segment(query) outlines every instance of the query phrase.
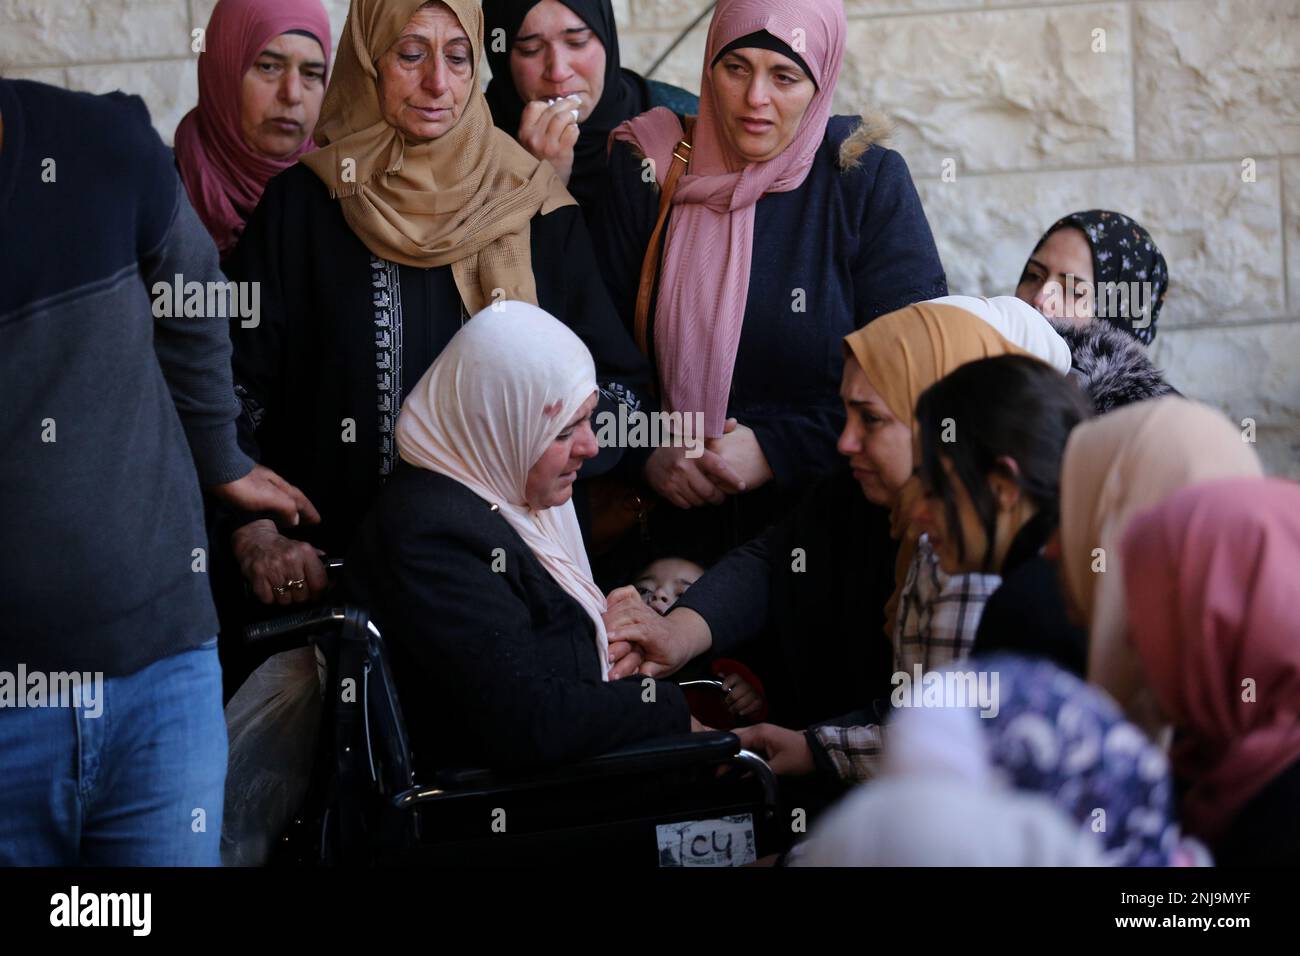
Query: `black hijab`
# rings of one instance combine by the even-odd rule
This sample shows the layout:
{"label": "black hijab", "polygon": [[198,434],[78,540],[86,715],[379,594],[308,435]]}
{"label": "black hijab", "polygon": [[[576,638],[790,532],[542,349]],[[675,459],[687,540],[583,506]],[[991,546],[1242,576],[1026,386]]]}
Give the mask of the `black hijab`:
{"label": "black hijab", "polygon": [[1088,240],[1092,254],[1095,288],[1104,282],[1150,282],[1152,287],[1149,322],[1142,327],[1136,327],[1132,317],[1106,316],[1106,320],[1148,346],[1156,335],[1156,322],[1169,282],[1165,259],[1147,231],[1130,217],[1112,211],[1096,209],[1069,214],[1060,219],[1040,238],[1035,251],[1055,232],[1062,228],[1073,227],[1083,232]]}
{"label": "black hijab", "polygon": [[[606,61],[603,93],[588,119],[581,124],[579,138],[574,150],[574,164],[568,187],[570,192],[584,208],[597,197],[604,184],[608,136],[620,124],[650,108],[649,93],[644,80],[636,74],[620,67],[618,38],[611,0],[560,0],[592,30],[605,49]],[[539,0],[484,0],[485,42],[492,78],[486,91],[486,98],[496,125],[514,138],[517,134],[525,103],[514,86],[509,65],[510,53],[525,17]],[[505,30],[504,50],[493,35],[497,29]]]}

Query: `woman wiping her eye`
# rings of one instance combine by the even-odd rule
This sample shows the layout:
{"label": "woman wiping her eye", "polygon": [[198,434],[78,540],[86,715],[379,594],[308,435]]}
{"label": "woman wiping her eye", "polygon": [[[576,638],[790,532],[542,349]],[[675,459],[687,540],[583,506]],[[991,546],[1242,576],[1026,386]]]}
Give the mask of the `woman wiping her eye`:
{"label": "woman wiping her eye", "polygon": [[694,114],[698,108],[698,98],[681,89],[646,79],[620,66],[619,39],[611,0],[488,0],[483,4],[487,36],[502,36],[503,43],[488,43],[487,55],[493,76],[485,92],[496,125],[514,137],[537,158],[550,161],[590,221],[599,211],[607,185],[608,136],[619,124],[653,107],[662,106]]}

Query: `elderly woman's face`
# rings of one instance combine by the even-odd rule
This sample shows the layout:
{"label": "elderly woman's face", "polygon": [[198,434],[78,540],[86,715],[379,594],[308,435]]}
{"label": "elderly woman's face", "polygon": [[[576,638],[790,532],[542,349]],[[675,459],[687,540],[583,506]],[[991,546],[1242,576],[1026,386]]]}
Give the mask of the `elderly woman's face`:
{"label": "elderly woman's face", "polygon": [[[1016,296],[1051,319],[1063,319],[1079,325],[1087,324],[1093,316],[1093,296],[1082,296],[1077,286],[1081,282],[1092,283],[1094,278],[1091,247],[1085,234],[1079,228],[1067,226],[1052,232],[1030,256],[1016,290]],[[1073,282],[1066,279],[1073,275]]]}
{"label": "elderly woman's face", "polygon": [[439,138],[453,128],[459,120],[471,93],[475,70],[471,40],[450,8],[440,5],[418,9],[400,33],[398,38],[376,63],[381,111],[386,121],[414,141],[426,141]]}
{"label": "elderly woman's face", "polygon": [[594,393],[569,420],[528,472],[525,489],[525,499],[530,508],[537,511],[563,504],[571,499],[573,484],[584,461],[598,454],[599,446],[591,425],[591,417],[597,403],[598,393]]}
{"label": "elderly woman's face", "polygon": [[607,54],[600,40],[582,18],[557,0],[542,0],[529,11],[520,28],[511,51],[509,61],[512,80],[519,95],[525,102],[576,95],[582,100],[578,120],[584,123],[602,97]]}
{"label": "elderly woman's face", "polygon": [[266,44],[242,79],[240,93],[241,132],[247,145],[261,155],[274,159],[280,159],[293,155],[311,135],[318,118],[325,90],[325,59],[320,43],[309,37],[286,33],[273,38]]}
{"label": "elderly woman's face", "polygon": [[713,86],[723,137],[737,157],[746,163],[766,161],[778,156],[794,138],[804,115],[816,91],[814,83],[795,62],[775,51],[758,48],[741,48],[725,54],[712,69]]}
{"label": "elderly woman's face", "polygon": [[845,360],[841,396],[847,412],[847,420],[837,445],[838,452],[848,459],[854,475],[867,499],[877,505],[891,505],[912,474],[913,446],[911,427],[897,419],[871,383],[857,361],[850,357]]}

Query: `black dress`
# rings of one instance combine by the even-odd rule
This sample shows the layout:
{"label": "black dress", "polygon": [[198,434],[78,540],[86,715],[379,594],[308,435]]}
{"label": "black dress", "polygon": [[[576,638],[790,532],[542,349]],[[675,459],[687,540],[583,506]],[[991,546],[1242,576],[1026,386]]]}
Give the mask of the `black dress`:
{"label": "black dress", "polygon": [[[728,547],[752,537],[790,509],[811,484],[839,467],[836,441],[845,419],[838,392],[843,368],[843,337],[879,316],[915,302],[947,294],[945,275],[924,212],[902,155],[874,143],[865,147],[855,164],[841,161],[841,148],[852,135],[859,144],[869,142],[858,117],[833,116],[806,180],[796,191],[768,194],[756,202],[752,265],[745,313],[734,366],[728,413],[753,430],[775,477],[762,489],[733,497],[723,506],[690,510],[685,533],[670,521],[677,509],[661,505],[654,516],[672,529],[664,533]],[[610,156],[611,191],[603,214],[593,224],[597,253],[614,303],[629,330],[633,327],[641,265],[658,213],[659,187],[644,180],[641,158],[628,143],[616,142]],[[650,355],[655,355],[651,322]],[[700,276],[702,286],[716,277]]]}
{"label": "black dress", "polygon": [[1238,812],[1226,834],[1213,849],[1216,864],[1225,867],[1300,867],[1300,760],[1297,760],[1275,777]]}
{"label": "black dress", "polygon": [[[468,318],[448,266],[420,269],[376,258],[348,226],[339,207],[315,173],[299,164],[272,179],[228,264],[231,280],[260,282],[261,314],[256,328],[232,320],[235,381],[245,411],[243,436],[255,458],[303,490],[322,514],[323,524],[302,534],[330,554],[344,554],[356,529],[398,459],[394,426],[404,398]],[[573,329],[592,351],[602,392],[598,411],[614,411],[620,398],[632,405],[649,392],[648,367],[615,314],[597,275],[591,243],[578,207],[566,206],[531,221],[532,264],[540,306]],[[619,452],[614,448],[583,467],[584,479],[612,466]]]}
{"label": "black dress", "polygon": [[[322,513],[322,523],[284,531],[337,557],[346,553],[359,525],[397,461],[395,426],[401,403],[467,318],[449,266],[420,269],[375,257],[347,225],[339,204],[311,169],[299,164],[272,179],[225,267],[230,279],[257,283],[261,307],[256,326],[245,328],[242,319],[231,320],[235,385],[243,406],[239,438],[247,453],[301,489]],[[577,206],[566,206],[531,220],[531,255],[540,306],[571,327],[592,351],[602,392],[596,413],[616,413],[620,401],[634,407],[650,390],[648,367],[616,315],[597,273],[590,238]],[[248,622],[283,612],[278,606],[264,607],[249,596],[229,548],[232,530],[258,516],[218,511],[210,516],[212,583],[221,623],[223,677],[228,698],[266,653],[244,647],[238,633]],[[586,479],[617,466],[623,451],[612,446],[585,464],[573,498],[586,532]]]}
{"label": "black dress", "polygon": [[465,765],[509,769],[531,768],[574,761],[644,739],[689,731],[689,715],[682,691],[672,682],[655,682],[653,701],[647,700],[645,677],[602,682],[593,622],[581,606],[555,582],[501,513],[452,478],[400,463],[363,525],[348,563],[349,596],[367,605],[389,644],[399,696],[422,775],[439,766]]}
{"label": "black dress", "polygon": [[986,603],[972,648],[972,656],[1009,652],[1048,659],[1081,678],[1086,678],[1088,639],[1086,630],[1070,621],[1062,590],[1058,565],[1041,555],[1040,550],[1056,527],[1056,519],[1036,516],[1023,526],[1013,540],[1002,566],[1002,582]]}

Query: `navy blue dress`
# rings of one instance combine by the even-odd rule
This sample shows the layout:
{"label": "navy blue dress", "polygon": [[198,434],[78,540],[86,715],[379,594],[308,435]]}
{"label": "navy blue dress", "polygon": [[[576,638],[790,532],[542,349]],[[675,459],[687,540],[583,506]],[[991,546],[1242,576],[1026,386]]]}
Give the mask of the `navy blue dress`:
{"label": "navy blue dress", "polygon": [[[915,302],[948,294],[945,276],[928,222],[901,154],[873,143],[849,169],[840,164],[840,146],[859,127],[859,117],[833,116],[806,181],[795,191],[765,195],[756,205],[752,268],[746,309],[733,376],[729,414],[754,431],[776,478],[769,486],[731,499],[721,507],[692,510],[687,521],[693,533],[673,532],[684,549],[704,538],[720,549],[745,540],[788,511],[801,491],[831,472],[837,460],[836,443],[845,418],[839,395],[843,337],[879,316]],[[627,143],[613,145],[610,163],[611,186],[604,211],[593,224],[594,241],[604,278],[623,321],[632,329],[642,259],[658,213],[659,187],[642,179],[642,157]],[[697,549],[693,553],[707,561],[712,556]],[[662,503],[655,513],[676,510]],[[701,275],[701,285],[717,280]]]}

